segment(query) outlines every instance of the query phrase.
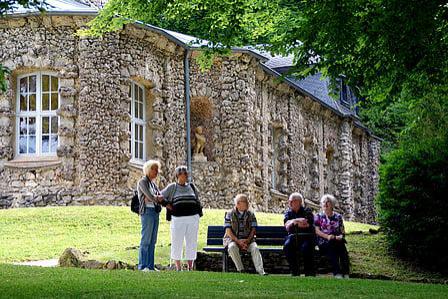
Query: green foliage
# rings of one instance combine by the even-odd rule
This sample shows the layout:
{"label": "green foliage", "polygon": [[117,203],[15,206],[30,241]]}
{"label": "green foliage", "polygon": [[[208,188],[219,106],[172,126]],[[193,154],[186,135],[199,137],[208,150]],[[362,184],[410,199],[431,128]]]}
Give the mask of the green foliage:
{"label": "green foliage", "polygon": [[41,10],[44,10],[46,3],[46,1],[38,0],[2,0],[0,3],[0,17],[5,14],[18,4],[28,8],[31,7],[35,7]]}
{"label": "green foliage", "polygon": [[9,69],[5,67],[0,64],[0,92],[6,92],[8,85],[8,81],[7,83],[6,77],[9,75],[10,71]]}
{"label": "green foliage", "polygon": [[380,210],[380,222],[386,233],[389,243],[398,255],[411,259],[428,268],[447,272],[448,262],[448,236],[446,230],[448,226],[448,202],[446,198],[448,191],[448,133],[446,126],[441,128],[445,132],[434,132],[429,137],[419,133],[415,138],[409,138],[401,144],[399,148],[386,155],[386,163],[381,166],[381,185],[378,203]]}

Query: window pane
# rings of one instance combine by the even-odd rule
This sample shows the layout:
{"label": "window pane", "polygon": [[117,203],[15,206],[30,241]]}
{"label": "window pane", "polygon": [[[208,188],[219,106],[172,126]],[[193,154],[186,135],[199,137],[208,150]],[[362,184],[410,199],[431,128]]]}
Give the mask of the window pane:
{"label": "window pane", "polygon": [[36,111],[36,94],[30,94],[29,97],[29,111]]}
{"label": "window pane", "polygon": [[49,123],[49,117],[43,117],[42,120],[42,134],[47,134],[51,133],[49,131],[50,124]]}
{"label": "window pane", "polygon": [[29,136],[28,141],[28,153],[32,154],[36,153],[36,137],[34,136]]}
{"label": "window pane", "polygon": [[28,134],[31,135],[35,135],[36,133],[36,119],[35,117],[32,117],[28,118]]}
{"label": "window pane", "polygon": [[52,93],[51,96],[51,110],[57,110],[58,108],[58,94],[56,93]]}
{"label": "window pane", "polygon": [[49,151],[49,136],[47,135],[43,135],[42,140],[42,153],[48,153]]}
{"label": "window pane", "polygon": [[50,84],[49,82],[50,80],[48,75],[43,75],[42,78],[42,91],[44,92],[48,92],[49,90]]}
{"label": "window pane", "polygon": [[51,118],[51,133],[53,134],[57,134],[58,132],[58,118],[59,117],[55,116]]}
{"label": "window pane", "polygon": [[19,129],[20,135],[27,135],[27,129],[28,127],[27,122],[27,118],[20,117],[22,118],[20,118]]}
{"label": "window pane", "polygon": [[27,77],[20,79],[20,94],[26,94],[28,92],[27,89]]}
{"label": "window pane", "polygon": [[143,141],[143,126],[139,126],[139,141]]}
{"label": "window pane", "polygon": [[135,123],[134,130],[134,139],[137,140],[138,140],[139,126],[136,124]]}
{"label": "window pane", "polygon": [[35,93],[36,91],[36,76],[34,75],[29,77],[29,92],[31,93]]}
{"label": "window pane", "polygon": [[50,101],[49,96],[51,96],[47,93],[43,93],[45,94],[42,94],[42,110],[49,110],[50,105],[49,102]]}
{"label": "window pane", "polygon": [[134,142],[134,157],[137,158],[138,158],[138,143],[136,142]]}
{"label": "window pane", "polygon": [[138,103],[134,101],[134,112],[133,117],[137,118],[139,114],[138,113]]}
{"label": "window pane", "polygon": [[139,159],[143,159],[143,143],[139,143]]}
{"label": "window pane", "polygon": [[20,110],[23,111],[27,111],[27,99],[26,95],[21,94],[20,97]]}
{"label": "window pane", "polygon": [[143,120],[143,103],[139,103],[139,114],[140,112],[139,117],[139,118]]}
{"label": "window pane", "polygon": [[51,135],[51,152],[54,153],[56,152],[58,144],[58,136],[56,135]]}
{"label": "window pane", "polygon": [[20,136],[19,141],[19,152],[20,154],[24,154],[28,151],[26,150],[27,148],[27,137],[25,136]]}
{"label": "window pane", "polygon": [[140,88],[139,89],[139,97],[138,98],[140,102],[143,102],[143,95],[144,89]]}
{"label": "window pane", "polygon": [[54,92],[58,92],[58,78],[53,76],[51,76],[51,91]]}

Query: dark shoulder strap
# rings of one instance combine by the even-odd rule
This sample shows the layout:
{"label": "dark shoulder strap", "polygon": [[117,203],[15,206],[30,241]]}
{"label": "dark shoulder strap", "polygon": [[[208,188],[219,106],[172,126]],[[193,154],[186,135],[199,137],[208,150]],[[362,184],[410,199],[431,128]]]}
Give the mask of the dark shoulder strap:
{"label": "dark shoulder strap", "polygon": [[195,194],[196,199],[199,200],[196,186],[195,185],[193,182],[190,182],[190,185],[192,189]]}

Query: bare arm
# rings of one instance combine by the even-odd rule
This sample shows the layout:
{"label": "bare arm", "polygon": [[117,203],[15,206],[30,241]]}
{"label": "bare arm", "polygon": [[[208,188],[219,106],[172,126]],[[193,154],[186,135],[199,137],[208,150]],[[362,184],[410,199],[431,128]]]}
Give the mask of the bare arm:
{"label": "bare arm", "polygon": [[254,226],[251,230],[251,231],[249,235],[245,241],[247,245],[248,244],[249,244],[254,237],[256,233],[256,229]]}
{"label": "bare arm", "polygon": [[320,230],[321,229],[317,226],[316,225],[315,230],[316,234],[320,237],[328,240],[334,239],[335,237],[334,235],[330,235],[326,234]]}
{"label": "bare arm", "polygon": [[226,228],[225,233],[233,242],[237,242],[238,240],[238,239],[234,234],[231,228],[227,227],[229,228]]}
{"label": "bare arm", "polygon": [[295,223],[295,219],[291,219],[289,220],[285,223],[285,227],[287,231],[291,231],[289,230],[294,226],[296,222]]}

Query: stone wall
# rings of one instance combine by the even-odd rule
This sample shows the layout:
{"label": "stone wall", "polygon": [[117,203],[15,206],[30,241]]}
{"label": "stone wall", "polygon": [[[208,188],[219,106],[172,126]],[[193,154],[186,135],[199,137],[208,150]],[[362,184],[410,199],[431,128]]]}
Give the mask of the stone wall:
{"label": "stone wall", "polygon": [[[290,274],[289,264],[286,259],[285,255],[282,251],[270,252],[262,251],[261,253],[265,272],[271,274]],[[203,271],[222,272],[222,253],[216,253],[198,252],[197,258],[195,262],[196,270]],[[317,251],[314,257],[314,266],[317,274],[326,274],[331,272],[331,266],[327,257],[322,255]],[[256,273],[250,254],[246,253],[242,253],[242,260],[245,271],[252,273]],[[236,268],[231,258],[228,257],[229,272],[236,272]],[[301,262],[301,273],[304,273],[303,264]]]}
{"label": "stone wall", "polygon": [[[88,205],[97,204],[126,205],[130,198],[131,190],[142,175],[141,164],[130,163],[129,144],[129,87],[132,80],[145,86],[147,103],[147,158],[158,158],[164,162],[161,171],[161,186],[173,179],[171,173],[175,166],[185,161],[185,130],[183,72],[183,50],[162,36],[134,26],[128,26],[118,33],[110,34],[100,39],[80,38],[74,34],[88,19],[81,17],[39,17],[5,19],[0,22],[1,58],[0,62],[11,70],[8,92],[0,95],[0,207],[11,207],[78,204]],[[15,126],[16,80],[17,76],[35,71],[53,71],[59,79],[59,144],[56,156],[31,159],[15,159]]]}
{"label": "stone wall", "polygon": [[[83,17],[69,16],[40,16],[0,20],[0,62],[12,70],[8,93],[0,95],[0,207],[8,207],[79,204],[128,204],[132,190],[141,176],[141,163],[130,161],[129,136],[129,89],[132,81],[144,86],[146,93],[146,158],[159,158],[162,162],[159,182],[162,187],[174,180],[173,171],[175,166],[186,163],[186,130],[183,63],[185,50],[160,34],[138,26],[128,25],[120,31],[98,38],[77,37],[74,33],[88,20]],[[379,142],[354,124],[355,120],[343,118],[268,74],[261,68],[259,59],[247,53],[238,53],[217,59],[210,70],[202,73],[193,58],[198,54],[193,52],[191,63],[192,129],[203,125],[207,142],[205,152],[208,162],[193,162],[193,177],[199,189],[204,207],[229,208],[236,193],[245,192],[250,194],[254,210],[280,212],[284,211],[288,193],[295,191],[302,192],[310,206],[316,207],[319,197],[325,193],[332,193],[337,197],[346,218],[372,222],[375,216],[373,202],[378,183]],[[16,77],[34,71],[54,71],[59,78],[59,145],[56,157],[21,160],[14,157],[15,133]]]}

